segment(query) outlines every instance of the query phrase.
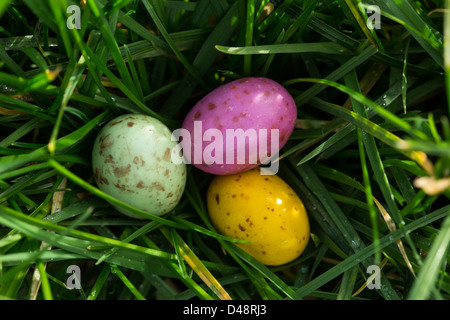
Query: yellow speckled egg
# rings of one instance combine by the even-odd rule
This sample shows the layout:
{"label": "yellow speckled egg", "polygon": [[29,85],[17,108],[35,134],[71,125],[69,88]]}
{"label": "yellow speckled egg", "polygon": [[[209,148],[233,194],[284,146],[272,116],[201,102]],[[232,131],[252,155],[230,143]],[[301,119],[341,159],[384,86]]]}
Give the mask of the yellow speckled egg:
{"label": "yellow speckled egg", "polygon": [[301,200],[294,191],[286,182],[276,175],[262,175],[259,169],[252,170],[232,175],[218,176],[214,178],[209,187],[207,195],[207,206],[210,218],[219,233],[236,239],[252,241],[247,243],[237,243],[238,246],[264,264],[273,266],[285,264],[299,257],[307,245],[310,235],[310,227],[308,217],[304,206]]}

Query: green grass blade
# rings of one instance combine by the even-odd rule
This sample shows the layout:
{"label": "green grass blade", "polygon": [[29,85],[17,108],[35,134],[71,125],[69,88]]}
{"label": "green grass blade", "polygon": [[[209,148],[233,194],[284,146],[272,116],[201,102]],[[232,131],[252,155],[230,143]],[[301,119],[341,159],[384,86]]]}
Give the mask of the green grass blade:
{"label": "green grass blade", "polygon": [[[200,75],[204,75],[213,62],[218,53],[214,46],[225,44],[237,28],[238,21],[237,18],[237,7],[235,3],[229,8],[227,12],[211,32],[200,49],[193,62],[191,65],[199,71]],[[184,76],[178,87],[164,104],[162,108],[162,113],[168,116],[173,116],[182,109],[185,103],[194,90],[196,86],[191,74]]]}
{"label": "green grass blade", "polygon": [[433,172],[431,165],[424,153],[413,151],[407,148],[402,147],[404,144],[402,139],[372,122],[342,107],[328,103],[318,98],[314,98],[314,102],[317,107],[325,111],[338,116],[350,122],[392,147],[418,163],[423,169],[429,173]]}
{"label": "green grass blade", "polygon": [[86,300],[96,300],[105,284],[110,273],[111,269],[107,264],[103,268],[94,285]]}
{"label": "green grass blade", "polygon": [[444,67],[442,51],[443,43],[443,38],[441,34],[423,19],[423,14],[415,5],[412,1],[393,0],[395,1],[385,2],[392,12],[393,16],[397,17],[405,22],[405,27],[410,31],[412,36],[420,43],[427,52],[436,62],[439,66]]}
{"label": "green grass blade", "polygon": [[44,265],[40,260],[37,264],[37,267],[39,271],[42,289],[43,296],[44,300],[53,300],[53,297],[51,289],[46,270],[45,269]]}
{"label": "green grass blade", "polygon": [[152,5],[148,0],[143,0],[143,4],[157,26],[159,30],[170,47],[179,60],[184,66],[196,81],[205,88],[208,88],[208,85],[205,83],[200,74],[188,61],[185,57],[179,50],[174,43],[166,29],[160,19]]}
{"label": "green grass blade", "polygon": [[[413,300],[422,300],[430,298],[433,292],[432,288],[434,288],[440,272],[445,272],[441,269],[443,264],[446,259],[447,254],[450,243],[450,215],[448,214],[443,222],[440,230],[426,258],[422,268],[408,295],[408,299]],[[450,213],[450,211],[446,212]]]}
{"label": "green grass blade", "polygon": [[[370,256],[373,252],[373,245],[369,245],[342,262],[322,274],[295,292],[301,296],[306,296],[323,285],[357,264],[362,260]],[[427,217],[420,218],[406,225],[404,229],[408,232],[411,232],[433,221],[435,221],[444,217],[448,214],[448,206],[430,213]],[[389,235],[380,238],[380,247],[383,248],[393,243],[402,237],[402,230],[397,230]],[[389,297],[395,300],[400,298],[397,296]]]}
{"label": "green grass blade", "polygon": [[[343,77],[347,73],[360,65],[365,62],[372,57],[376,53],[376,49],[371,45],[358,55],[350,59],[343,64],[338,68],[329,74],[326,78],[331,81],[337,81]],[[295,97],[294,98],[297,104],[301,105],[307,102],[311,99],[316,96],[321,92],[326,89],[326,86],[320,84],[316,84],[301,94]],[[290,83],[285,83],[282,84],[286,86]]]}
{"label": "green grass blade", "polygon": [[299,53],[314,52],[327,54],[348,54],[349,52],[345,48],[338,44],[331,42],[322,42],[318,43],[310,43],[288,44],[271,45],[267,45],[244,47],[229,47],[217,45],[216,47],[218,51],[229,54],[238,55],[270,54],[295,53]]}
{"label": "green grass blade", "polygon": [[146,300],[146,299],[136,288],[131,282],[116,265],[111,265],[111,273],[117,275],[119,278],[130,291],[138,300]]}
{"label": "green grass blade", "polygon": [[[255,18],[255,0],[248,0],[246,5],[246,9],[245,32],[245,46],[251,46],[253,42],[253,33]],[[243,73],[246,77],[251,75],[251,56],[245,56],[244,59],[244,68]]]}
{"label": "green grass blade", "polygon": [[176,227],[180,227],[180,225],[170,220],[154,215],[142,210],[138,209],[111,196],[103,192],[97,188],[83,180],[71,172],[66,168],[53,159],[49,159],[49,164],[55,169],[63,175],[86,190],[107,201],[112,204],[117,205],[133,212],[139,215],[154,221],[156,221],[165,225]]}
{"label": "green grass blade", "polygon": [[366,105],[374,110],[379,115],[405,131],[412,132],[415,136],[424,140],[427,140],[427,136],[420,131],[416,130],[408,123],[385,109],[375,103],[360,93],[336,82],[323,79],[294,79],[286,82],[286,86],[298,82],[312,82],[324,84],[334,87],[339,90],[349,95],[354,99],[359,102]]}
{"label": "green grass blade", "polygon": [[[132,91],[134,95],[138,95],[138,92],[134,90],[135,88],[130,74],[127,69],[126,65],[113,34],[117,21],[118,16],[118,12],[112,14],[111,20],[107,22],[104,14],[98,4],[96,0],[88,0],[87,2],[94,16],[98,21],[103,38],[116,65],[118,71],[124,84],[128,89]],[[108,27],[111,23],[112,27]]]}

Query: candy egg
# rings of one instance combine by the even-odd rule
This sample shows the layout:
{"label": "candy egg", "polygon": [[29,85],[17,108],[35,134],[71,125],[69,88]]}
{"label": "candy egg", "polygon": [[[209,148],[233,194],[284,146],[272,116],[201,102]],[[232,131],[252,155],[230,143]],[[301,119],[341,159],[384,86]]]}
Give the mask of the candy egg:
{"label": "candy egg", "polygon": [[262,164],[275,163],[270,161],[286,143],[293,131],[297,116],[297,107],[291,95],[281,85],[270,79],[259,77],[250,77],[233,81],[217,88],[204,97],[189,111],[183,122],[181,147],[187,162],[206,172],[217,175],[232,174],[245,171]]}
{"label": "candy egg", "polygon": [[219,233],[232,238],[251,241],[235,243],[242,249],[265,265],[282,265],[295,259],[304,251],[310,236],[310,229],[309,220],[302,201],[288,184],[277,175],[261,175],[259,170],[253,169],[239,174],[216,176],[210,184],[207,195],[207,207],[211,221]]}
{"label": "candy egg", "polygon": [[[115,198],[146,212],[156,215],[162,215],[172,210],[179,202],[183,194],[186,182],[186,165],[182,163],[175,164],[171,159],[172,152],[176,152],[177,142],[171,139],[172,133],[162,122],[150,116],[139,114],[126,114],[113,119],[102,128],[95,140],[92,155],[92,164],[95,180],[99,189]],[[117,206],[117,210],[127,215],[138,218],[143,217]]]}

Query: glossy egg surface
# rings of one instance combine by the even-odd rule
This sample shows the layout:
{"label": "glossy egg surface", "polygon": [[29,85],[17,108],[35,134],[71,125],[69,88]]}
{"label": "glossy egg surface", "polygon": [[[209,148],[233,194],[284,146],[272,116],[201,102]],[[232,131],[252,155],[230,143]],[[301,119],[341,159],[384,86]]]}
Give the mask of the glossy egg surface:
{"label": "glossy egg surface", "polygon": [[[171,131],[160,121],[150,116],[139,114],[126,114],[113,119],[102,128],[95,140],[92,155],[92,164],[94,175],[98,188],[113,197],[146,212],[156,215],[162,215],[172,210],[179,202],[183,194],[186,182],[186,167],[184,163],[176,164],[171,160],[171,155],[177,142],[171,140]],[[117,210],[132,217],[140,218],[142,217],[116,205]]]}
{"label": "glossy egg surface", "polygon": [[262,163],[268,163],[270,158],[277,155],[279,151],[285,144],[293,132],[297,116],[297,107],[292,97],[285,88],[271,79],[260,77],[249,77],[236,80],[220,86],[203,97],[189,112],[184,119],[182,127],[190,133],[189,137],[183,137],[181,144],[184,154],[189,163],[206,172],[217,175],[232,174],[245,171],[255,167]]}
{"label": "glossy egg surface", "polygon": [[287,263],[297,258],[304,250],[308,242],[310,234],[309,220],[303,204],[301,200],[289,185],[276,175],[261,175],[259,170],[253,169],[239,174],[218,176],[214,178],[209,187],[207,195],[207,206],[210,218],[219,233],[235,239],[251,241],[250,243],[235,243],[265,265],[279,265]]}

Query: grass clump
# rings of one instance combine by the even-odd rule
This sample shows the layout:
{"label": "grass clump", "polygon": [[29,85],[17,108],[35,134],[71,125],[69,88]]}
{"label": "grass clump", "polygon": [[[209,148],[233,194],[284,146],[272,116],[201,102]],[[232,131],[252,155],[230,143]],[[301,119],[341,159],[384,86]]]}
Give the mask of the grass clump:
{"label": "grass clump", "polygon": [[[62,0],[1,2],[0,11],[0,297],[4,299],[56,299],[79,300],[110,299],[265,299],[269,300],[288,299],[449,299],[450,281],[448,270],[450,234],[450,194],[449,59],[447,2],[436,0],[414,0],[377,1],[341,0],[235,1],[89,0],[78,2]],[[245,76],[266,76],[284,85],[296,100],[299,114],[296,129],[281,153],[280,174],[303,199],[312,223],[313,240],[299,259],[280,267],[265,267],[215,231],[208,220],[204,202],[210,176],[190,167],[186,191],[180,204],[168,215],[140,221],[118,214],[107,201],[117,201],[95,187],[90,159],[93,140],[104,122],[121,113],[145,113],[162,121],[172,129],[179,128],[185,114],[203,95],[225,82]],[[379,28],[372,28],[366,21],[379,22]]]}

